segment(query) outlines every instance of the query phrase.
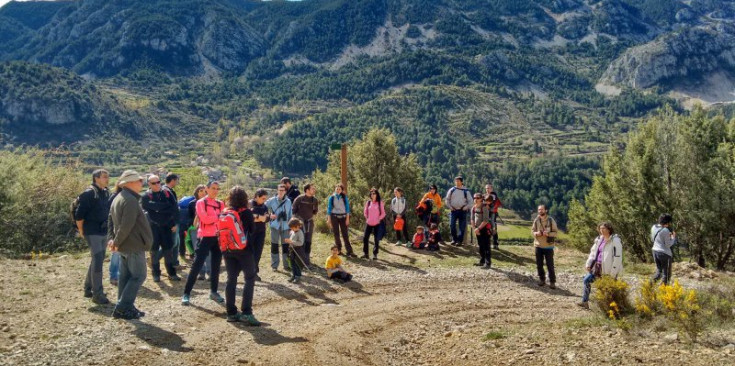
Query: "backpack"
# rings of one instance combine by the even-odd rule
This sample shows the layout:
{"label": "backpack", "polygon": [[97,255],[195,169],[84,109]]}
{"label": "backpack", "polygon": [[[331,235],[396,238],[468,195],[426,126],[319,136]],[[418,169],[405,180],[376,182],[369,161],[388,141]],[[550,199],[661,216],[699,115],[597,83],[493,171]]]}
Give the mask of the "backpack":
{"label": "backpack", "polygon": [[418,206],[416,206],[415,210],[416,214],[420,217],[424,217],[427,214],[432,212],[433,202],[431,199],[427,199],[422,202],[420,202]]}
{"label": "backpack", "polygon": [[179,200],[178,204],[179,210],[179,223],[188,224],[191,220],[189,216],[189,204],[195,200],[195,196],[185,196]]}
{"label": "backpack", "polygon": [[244,230],[239,216],[239,212],[229,208],[227,208],[220,213],[218,222],[216,223],[217,227],[217,236],[221,252],[241,251],[247,247],[248,235]]}
{"label": "backpack", "polygon": [[[449,192],[449,196],[447,204],[450,205],[451,205],[453,194],[457,189],[456,187],[452,187]],[[467,193],[470,191],[464,188],[459,189],[462,190],[465,199],[467,202]],[[452,209],[452,207],[451,206],[448,208]]]}
{"label": "backpack", "polygon": [[86,190],[79,195],[71,202],[70,207],[70,219],[74,228],[74,230],[78,230],[75,217],[76,212],[80,204],[81,195],[85,193],[91,189],[94,193],[94,198],[96,202],[99,198],[99,194],[97,190],[91,184]]}
{"label": "backpack", "polygon": [[405,223],[404,219],[399,217],[400,218],[396,218],[393,227],[395,231],[402,231],[404,227]]}
{"label": "backpack", "polygon": [[[163,189],[161,190],[165,193],[165,197],[168,199],[170,198],[171,194],[169,190],[167,189]],[[153,193],[152,191],[148,191],[147,195],[149,200],[152,200],[153,198]]]}

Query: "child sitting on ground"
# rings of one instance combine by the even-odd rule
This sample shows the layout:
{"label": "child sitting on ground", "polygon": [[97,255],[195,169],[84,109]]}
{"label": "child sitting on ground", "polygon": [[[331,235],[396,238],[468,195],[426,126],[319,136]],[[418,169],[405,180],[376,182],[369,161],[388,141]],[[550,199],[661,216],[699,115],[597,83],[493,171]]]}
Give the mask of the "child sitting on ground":
{"label": "child sitting on ground", "polygon": [[419,225],[416,229],[416,232],[413,237],[411,248],[414,249],[424,249],[426,245],[426,237],[424,233],[424,227]]}
{"label": "child sitting on ground", "polygon": [[346,282],[350,281],[353,276],[345,270],[342,266],[342,261],[339,255],[339,249],[336,245],[331,248],[331,255],[326,260],[325,267],[327,274],[328,278],[335,280]]}
{"label": "child sitting on ground", "polygon": [[436,223],[432,223],[430,227],[428,238],[428,245],[427,250],[432,251],[440,251],[440,243],[443,243],[442,237],[440,232]]}
{"label": "child sitting on ground", "polygon": [[302,224],[301,220],[294,218],[288,222],[290,230],[291,228],[290,238],[284,240],[289,246],[289,260],[291,264],[292,272],[292,276],[288,281],[294,283],[299,283],[302,274],[301,271],[301,267],[306,265],[303,261],[306,254],[304,250],[304,232],[301,230]]}

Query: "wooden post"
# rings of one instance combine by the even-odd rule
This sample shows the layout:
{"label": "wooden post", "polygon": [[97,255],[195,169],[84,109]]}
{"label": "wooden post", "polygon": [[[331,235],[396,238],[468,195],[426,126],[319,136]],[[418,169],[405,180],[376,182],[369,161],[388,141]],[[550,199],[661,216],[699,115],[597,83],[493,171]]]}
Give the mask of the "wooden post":
{"label": "wooden post", "polygon": [[345,194],[347,191],[347,144],[342,144],[341,147],[341,182],[344,187]]}

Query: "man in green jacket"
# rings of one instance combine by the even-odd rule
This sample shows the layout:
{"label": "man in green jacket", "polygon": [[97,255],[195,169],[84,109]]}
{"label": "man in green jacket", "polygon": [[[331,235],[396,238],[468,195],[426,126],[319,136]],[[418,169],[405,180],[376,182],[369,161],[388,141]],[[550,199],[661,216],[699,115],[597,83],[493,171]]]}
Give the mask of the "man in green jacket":
{"label": "man in green jacket", "polygon": [[108,222],[108,245],[112,251],[117,251],[120,255],[120,263],[118,287],[118,301],[112,316],[116,318],[127,319],[138,319],[146,314],[137,309],[134,305],[137,294],[145,279],[147,273],[145,253],[152,248],[153,237],[150,225],[139,203],[143,181],[143,177],[134,170],[125,170],[117,183],[124,189],[112,202]]}

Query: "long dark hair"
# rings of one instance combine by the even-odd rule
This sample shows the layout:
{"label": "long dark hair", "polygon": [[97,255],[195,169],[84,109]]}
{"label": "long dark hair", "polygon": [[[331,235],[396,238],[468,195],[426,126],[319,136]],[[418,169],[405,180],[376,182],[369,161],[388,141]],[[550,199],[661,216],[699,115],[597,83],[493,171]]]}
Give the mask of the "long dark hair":
{"label": "long dark hair", "polygon": [[248,208],[248,204],[249,198],[247,193],[243,187],[237,185],[230,189],[228,196],[226,200],[228,206],[234,210],[238,210]]}
{"label": "long dark hair", "polygon": [[370,189],[370,201],[372,201],[372,193],[375,193],[376,195],[376,202],[382,202],[381,197],[379,192],[376,187],[375,189],[374,187]]}

